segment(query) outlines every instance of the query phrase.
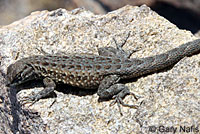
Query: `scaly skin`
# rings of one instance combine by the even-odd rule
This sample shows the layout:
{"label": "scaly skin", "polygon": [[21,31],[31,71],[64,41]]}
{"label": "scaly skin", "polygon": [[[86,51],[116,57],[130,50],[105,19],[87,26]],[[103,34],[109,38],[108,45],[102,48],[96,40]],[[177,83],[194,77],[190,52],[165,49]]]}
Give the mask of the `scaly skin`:
{"label": "scaly skin", "polygon": [[56,87],[56,83],[60,82],[74,86],[82,88],[90,89],[94,89],[98,88],[98,94],[100,98],[108,98],[115,97],[115,102],[122,104],[124,106],[132,107],[136,108],[138,106],[132,105],[124,104],[122,100],[125,96],[129,94],[133,95],[124,84],[118,84],[119,80],[124,79],[134,78],[139,76],[161,70],[172,65],[176,63],[184,57],[189,56],[200,51],[200,39],[199,39],[183,44],[176,48],[166,52],[166,53],[145,58],[135,58],[131,59],[129,58],[131,53],[128,54],[122,50],[122,46],[126,43],[125,42],[119,45],[117,44],[117,49],[111,47],[103,48],[99,48],[99,55],[68,55],[56,55],[52,56],[48,55],[40,55],[24,58],[9,66],[7,71],[8,81],[8,86],[15,86],[23,83],[30,80],[37,79],[43,79],[45,89],[38,94],[29,98],[31,101],[36,101],[52,92]]}

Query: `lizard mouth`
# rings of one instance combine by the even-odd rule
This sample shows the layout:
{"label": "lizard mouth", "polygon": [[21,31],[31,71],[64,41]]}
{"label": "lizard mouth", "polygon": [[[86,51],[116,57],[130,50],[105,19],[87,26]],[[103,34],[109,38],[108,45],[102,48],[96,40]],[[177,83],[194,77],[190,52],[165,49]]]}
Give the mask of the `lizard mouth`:
{"label": "lizard mouth", "polygon": [[21,78],[19,74],[12,80],[8,80],[10,79],[8,77],[7,80],[6,86],[10,87],[22,84],[22,80],[23,82],[25,79],[23,81],[22,76]]}
{"label": "lizard mouth", "polygon": [[36,74],[32,74],[32,73],[23,77],[21,73],[17,74],[14,78],[15,79],[10,80],[12,79],[7,79],[7,82],[6,86],[11,87],[20,85],[27,82],[28,81],[33,80],[38,77],[37,76]]}

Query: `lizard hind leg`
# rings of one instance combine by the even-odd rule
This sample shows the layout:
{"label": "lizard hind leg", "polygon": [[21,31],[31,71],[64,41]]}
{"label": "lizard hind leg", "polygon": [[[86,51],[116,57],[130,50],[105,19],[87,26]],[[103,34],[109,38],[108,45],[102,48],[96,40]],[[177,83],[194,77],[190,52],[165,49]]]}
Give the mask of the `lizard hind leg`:
{"label": "lizard hind leg", "polygon": [[139,107],[136,105],[132,105],[124,103],[123,100],[127,95],[134,95],[132,96],[136,99],[134,100],[138,100],[138,99],[135,94],[129,91],[128,87],[123,84],[116,84],[110,87],[110,88],[114,90],[117,88],[121,90],[119,93],[113,96],[114,101],[111,102],[110,106],[111,106],[117,103],[119,110],[120,114],[123,115],[121,111],[120,104],[125,107],[128,107],[137,109]]}
{"label": "lizard hind leg", "polygon": [[136,100],[137,100],[137,98],[134,93],[131,93],[128,88],[128,87],[123,84],[119,84],[120,77],[116,75],[110,75],[106,77],[105,77],[100,84],[98,89],[97,93],[100,99],[109,99],[113,98],[115,100],[109,105],[115,105],[113,104],[117,103],[119,110],[120,114],[122,115],[121,109],[120,107],[120,103],[123,106],[133,108],[138,108],[138,106],[134,105],[125,104],[123,101],[124,97],[128,95],[133,95]]}

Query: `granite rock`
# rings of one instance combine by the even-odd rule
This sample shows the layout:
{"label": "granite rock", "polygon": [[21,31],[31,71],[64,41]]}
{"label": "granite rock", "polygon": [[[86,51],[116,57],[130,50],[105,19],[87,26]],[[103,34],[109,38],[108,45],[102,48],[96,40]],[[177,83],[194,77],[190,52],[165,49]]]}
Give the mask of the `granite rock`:
{"label": "granite rock", "polygon": [[[160,72],[141,77],[132,81],[127,81],[127,85],[131,91],[141,97],[136,102],[132,96],[127,96],[124,101],[130,104],[140,105],[138,109],[134,109],[122,107],[123,116],[120,115],[117,105],[110,107],[109,105],[111,101],[99,102],[97,94],[87,90],[73,89],[71,93],[62,92],[68,90],[68,86],[60,87],[55,92],[57,96],[56,101],[51,107],[51,105],[55,98],[51,97],[42,99],[29,108],[27,104],[22,108],[37,111],[43,121],[47,126],[45,131],[50,134],[61,133],[83,133],[149,133],[152,126],[156,126],[156,132],[159,132],[158,126],[172,127],[180,129],[180,126],[191,127],[198,127],[200,120],[199,116],[200,112],[200,89],[200,80],[199,61],[200,55],[197,54],[190,57],[186,57],[179,62],[172,68],[164,70]],[[0,70],[4,75],[8,66],[12,63],[19,59],[33,55],[42,54],[42,51],[52,54],[60,52],[70,53],[89,54],[97,54],[97,47],[111,46],[115,47],[113,36],[118,42],[122,42],[129,30],[131,34],[125,46],[123,47],[125,51],[140,49],[130,57],[138,58],[150,56],[163,53],[180,45],[197,38],[191,32],[179,29],[173,24],[144,5],[140,7],[134,6],[126,6],[117,10],[110,12],[105,15],[96,15],[91,12],[81,8],[70,11],[63,9],[58,9],[54,11],[38,11],[33,13],[25,18],[6,26],[0,27],[0,48],[1,63]],[[39,92],[44,87],[32,87],[32,88],[24,90],[18,92],[17,97],[19,100],[25,96],[27,96],[33,92]],[[192,129],[193,133],[198,130]]]}

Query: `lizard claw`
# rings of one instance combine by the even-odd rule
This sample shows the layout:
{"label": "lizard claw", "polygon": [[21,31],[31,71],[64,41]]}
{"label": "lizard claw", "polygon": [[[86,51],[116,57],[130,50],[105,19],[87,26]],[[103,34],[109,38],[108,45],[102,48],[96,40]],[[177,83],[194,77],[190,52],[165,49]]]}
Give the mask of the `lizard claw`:
{"label": "lizard claw", "polygon": [[[118,94],[114,96],[113,95],[114,102],[113,100],[110,104],[110,106],[112,106],[117,103],[117,105],[119,109],[119,111],[122,117],[123,113],[122,115],[120,104],[123,106],[132,108],[136,109],[139,107],[136,105],[132,105],[124,103],[122,98],[125,96],[122,97],[120,93]],[[134,93],[129,92],[129,95],[133,95],[136,100],[138,100],[138,99]]]}
{"label": "lizard claw", "polygon": [[[27,97],[22,97],[24,98],[20,100],[20,104],[23,106],[29,103],[31,104],[27,107],[29,107],[36,103],[39,99],[38,99],[34,96],[25,96]],[[56,102],[56,98],[55,98],[51,105],[48,107],[52,107],[55,102]]]}
{"label": "lizard claw", "polygon": [[29,103],[31,104],[27,107],[29,107],[36,103],[38,101],[32,97],[28,96],[24,97],[21,101],[20,99],[20,104],[23,106]]}

